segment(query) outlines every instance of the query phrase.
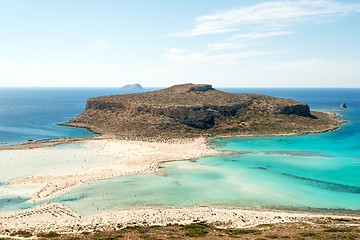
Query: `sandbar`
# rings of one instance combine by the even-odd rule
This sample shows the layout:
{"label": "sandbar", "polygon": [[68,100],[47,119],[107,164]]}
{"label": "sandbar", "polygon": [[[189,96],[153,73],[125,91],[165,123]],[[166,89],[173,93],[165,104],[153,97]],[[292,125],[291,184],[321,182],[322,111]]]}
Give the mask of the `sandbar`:
{"label": "sandbar", "polygon": [[[206,138],[202,138],[183,140],[156,142],[133,141],[95,138],[84,140],[75,144],[81,144],[83,148],[75,150],[78,158],[87,159],[95,159],[99,163],[106,162],[106,164],[85,169],[81,168],[71,174],[62,174],[68,170],[58,168],[58,172],[47,175],[28,176],[11,180],[6,184],[38,184],[42,185],[41,189],[34,193],[32,202],[38,202],[54,198],[75,188],[89,181],[106,179],[131,174],[152,172],[156,171],[161,163],[171,161],[187,160],[221,153],[208,147]],[[36,148],[34,149],[22,149],[21,156],[44,154],[43,148]],[[66,149],[62,151],[54,148],[59,156],[70,157],[65,154]],[[69,169],[71,165],[69,161]]]}
{"label": "sandbar", "polygon": [[[35,233],[53,231],[64,233],[73,233],[87,231],[116,229],[134,224],[147,226],[173,224],[188,224],[195,221],[201,221],[220,227],[229,227],[242,228],[251,227],[261,224],[267,224],[285,222],[310,222],[312,218],[345,217],[342,215],[298,212],[251,210],[201,206],[189,208],[165,208],[157,209],[147,208],[131,210],[120,210],[84,216],[77,213],[59,203],[46,203],[32,209],[6,215],[0,216],[0,236],[7,231],[28,230]],[[209,147],[205,138],[153,142],[120,140],[101,137],[97,137],[89,139],[70,141],[83,146],[76,151],[83,157],[92,156],[101,162],[106,160],[106,165],[79,170],[71,174],[60,174],[29,176],[8,181],[7,184],[38,184],[42,186],[33,196],[32,202],[37,202],[54,198],[84,184],[89,181],[111,178],[131,174],[143,173],[156,171],[162,162],[187,160],[219,154],[231,154],[231,152],[219,152]],[[26,156],[26,151],[42,152],[44,148],[28,148],[23,146],[19,148]],[[360,220],[360,216],[345,216],[349,218]]]}

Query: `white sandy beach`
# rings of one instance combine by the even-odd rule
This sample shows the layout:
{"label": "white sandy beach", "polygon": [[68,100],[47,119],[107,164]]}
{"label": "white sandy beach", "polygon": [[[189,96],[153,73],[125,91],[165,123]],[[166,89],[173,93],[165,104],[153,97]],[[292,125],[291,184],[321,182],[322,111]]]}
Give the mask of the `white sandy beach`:
{"label": "white sandy beach", "polygon": [[[53,169],[49,175],[38,175],[11,180],[6,184],[20,184],[29,185],[38,184],[42,186],[34,195],[33,201],[40,201],[53,198],[71,190],[83,184],[88,181],[104,179],[129,174],[156,171],[161,162],[191,159],[220,153],[208,147],[204,138],[194,140],[171,142],[149,142],[102,139],[87,140],[76,144],[81,144],[81,148],[75,148],[68,151],[64,148],[52,147],[42,148],[0,151],[3,156],[10,153],[13,158],[21,156],[37,156],[46,157],[51,152],[61,157],[68,165],[68,169]],[[93,231],[95,228],[99,230],[115,229],[121,226],[133,225],[134,223],[146,225],[164,225],[173,223],[186,224],[196,221],[203,221],[221,227],[250,227],[265,223],[291,222],[298,221],[307,221],[311,218],[338,217],[333,215],[268,211],[259,211],[236,209],[204,207],[151,209],[121,210],[85,216],[81,216],[60,203],[49,203],[40,205],[32,209],[8,215],[0,215],[0,238],[5,229],[13,231],[26,229],[35,232],[55,231],[64,233],[71,232]],[[83,159],[84,163],[80,164],[76,161],[73,165],[71,159],[67,161],[71,154]],[[98,163],[85,164],[86,159],[97,159]]]}
{"label": "white sandy beach", "polygon": [[[11,155],[13,159],[25,157],[30,158],[36,156],[40,156],[45,159],[58,156],[57,157],[65,163],[58,168],[52,168],[43,175],[39,172],[34,176],[28,176],[11,180],[6,184],[41,184],[41,189],[34,193],[32,201],[37,202],[56,197],[77,187],[89,181],[105,179],[130,174],[149,172],[156,171],[162,162],[192,159],[220,153],[208,147],[204,138],[200,138],[193,140],[187,140],[171,142],[153,142],[131,141],[107,139],[95,139],[75,144],[81,144],[81,148],[70,149],[70,151],[65,148],[53,147],[44,148],[0,151],[0,155]],[[82,162],[75,161],[75,159],[82,159]]]}
{"label": "white sandy beach", "polygon": [[[180,224],[188,224],[195,221],[205,222],[220,227],[229,227],[240,228],[253,227],[262,224],[269,224],[287,222],[310,222],[315,218],[321,219],[328,218],[343,218],[344,216],[325,214],[299,213],[291,212],[269,211],[260,211],[237,209],[227,209],[206,207],[186,208],[167,208],[159,210],[151,209],[123,210],[86,216],[79,215],[62,205],[57,203],[42,204],[31,210],[7,216],[0,217],[0,233],[6,229],[12,231],[23,230],[25,229],[34,232],[41,232],[56,231],[62,233],[70,233],[87,231],[120,229],[121,227],[135,225],[133,224],[149,226],[153,225]],[[347,216],[347,218],[360,219],[360,217]]]}

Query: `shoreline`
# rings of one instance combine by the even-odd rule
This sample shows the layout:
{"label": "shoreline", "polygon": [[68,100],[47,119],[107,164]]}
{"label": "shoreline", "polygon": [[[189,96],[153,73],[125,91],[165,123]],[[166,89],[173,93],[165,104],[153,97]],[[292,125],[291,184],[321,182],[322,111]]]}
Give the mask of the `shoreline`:
{"label": "shoreline", "polygon": [[[147,139],[137,140],[120,140],[111,135],[98,133],[100,135],[84,138],[63,138],[35,141],[18,145],[4,146],[0,146],[0,150],[34,150],[46,147],[53,147],[62,144],[72,143],[83,144],[89,144],[99,142],[101,146],[95,144],[94,149],[103,149],[105,143],[116,143],[118,148],[122,144],[128,147],[122,148],[124,160],[120,162],[117,160],[112,166],[92,168],[69,175],[58,175],[54,176],[50,175],[30,176],[12,179],[6,182],[7,185],[16,184],[38,184],[42,185],[41,189],[34,193],[33,199],[28,202],[40,202],[46,200],[52,199],[72,190],[90,181],[108,179],[125,175],[155,172],[162,163],[174,161],[184,161],[206,156],[221,154],[243,154],[239,152],[225,151],[219,151],[211,148],[209,142],[212,137],[207,137],[176,139],[169,140],[147,141]],[[305,133],[273,134],[267,135],[252,134],[231,136],[217,136],[213,138],[249,137],[260,137],[293,136],[311,133],[307,132]],[[335,113],[327,112],[323,112],[340,121],[338,126],[313,133],[319,133],[337,130],[339,126],[347,122],[339,119],[340,116]],[[158,150],[158,153],[150,152],[142,152],[141,147],[148,147]],[[138,148],[136,153],[131,152],[131,145],[136,145]],[[192,149],[192,152],[185,153],[182,149]],[[85,128],[94,133],[97,131],[92,131],[91,127]],[[102,155],[98,156],[101,160]],[[171,150],[172,146],[176,148]]]}
{"label": "shoreline", "polygon": [[46,203],[25,211],[5,216],[0,216],[0,235],[8,233],[12,231],[27,230],[35,233],[53,231],[64,233],[80,233],[84,231],[112,230],[114,229],[118,230],[127,226],[153,226],[157,225],[164,226],[170,224],[189,224],[195,222],[203,222],[214,225],[220,228],[247,228],[254,227],[260,224],[270,224],[292,222],[306,222],[310,223],[315,219],[319,220],[324,219],[345,219],[360,220],[360,216],[326,213],[295,212],[291,211],[265,210],[256,210],[236,208],[228,208],[201,206],[188,208],[165,207],[160,209],[148,208],[143,208],[131,210],[120,210],[84,216],[78,214],[60,203]]}
{"label": "shoreline", "polygon": [[[38,184],[42,185],[41,189],[34,193],[33,198],[30,202],[39,202],[57,197],[78,187],[90,181],[107,179],[131,174],[155,172],[163,162],[189,160],[205,156],[221,154],[234,154],[234,152],[220,152],[209,147],[206,139],[202,138],[191,140],[187,140],[177,141],[169,143],[131,141],[102,138],[93,138],[79,141],[77,138],[74,142],[84,145],[84,149],[80,150],[83,158],[92,157],[101,162],[111,158],[111,162],[107,162],[108,166],[94,167],[80,170],[72,174],[48,175],[29,176],[10,180],[5,183],[9,185],[18,184]],[[37,151],[42,148],[20,148],[24,151]]]}
{"label": "shoreline", "polygon": [[[110,134],[105,134],[98,131],[93,127],[84,125],[84,126],[73,125],[68,123],[62,123],[57,125],[78,128],[82,128],[87,130],[92,133],[97,134],[96,136],[81,138],[76,138],[72,137],[66,138],[55,138],[40,140],[32,141],[19,144],[0,146],[0,150],[14,150],[27,149],[40,148],[45,147],[54,146],[66,143],[82,142],[100,139],[118,140],[127,141],[157,142],[170,142],[189,141],[197,138],[182,138],[168,139],[154,138],[148,139],[150,138],[135,139],[115,136]],[[338,119],[338,125],[317,131],[306,131],[302,133],[285,133],[263,134],[255,134],[257,133],[249,134],[226,135],[208,136],[201,136],[197,137],[199,138],[205,138],[207,142],[209,139],[216,138],[256,137],[270,137],[293,136],[297,136],[309,134],[314,133],[324,133],[334,131],[340,129],[340,126],[349,122],[348,120],[339,119],[343,116],[330,112],[320,112],[330,115],[332,119]]]}
{"label": "shoreline", "polygon": [[[345,217],[360,219],[360,216],[333,212],[317,212],[277,210],[264,210],[204,206],[188,208],[176,208],[166,207],[159,209],[147,208],[113,211],[86,216],[80,215],[60,203],[49,203],[40,205],[32,209],[7,215],[0,216],[0,236],[3,229],[21,230],[26,229],[37,232],[51,231],[72,232],[87,230],[93,230],[95,226],[105,229],[115,228],[119,224],[123,225],[142,224],[148,225],[187,224],[195,220],[207,222],[222,227],[250,227],[260,224],[283,222],[306,221],[310,218]],[[210,137],[205,138],[165,140],[152,142],[145,139],[137,141],[115,139],[113,135],[101,135],[85,138],[66,138],[42,140],[26,143],[19,145],[1,146],[0,150],[34,150],[68,143],[87,144],[91,146],[103,147],[107,144],[113,144],[117,147],[123,144],[124,155],[122,161],[115,163],[111,169],[107,167],[93,168],[71,175],[28,177],[10,180],[6,184],[43,184],[42,188],[34,194],[33,203],[54,198],[78,187],[89,181],[106,179],[131,174],[150,172],[155,172],[162,163],[172,161],[181,161],[194,159],[199,157],[220,154],[242,154],[235,152],[221,152],[211,148],[209,144]],[[218,136],[213,138],[244,137],[261,137],[265,136],[253,134],[254,135]],[[335,130],[348,121],[339,120],[339,126],[314,133],[326,132]],[[267,135],[266,136],[292,136],[310,133],[277,134]],[[332,115],[338,119],[339,116],[333,113],[327,113]],[[144,152],[145,147],[148,151]],[[89,131],[93,132],[89,127]]]}
{"label": "shoreline", "polygon": [[323,113],[328,114],[331,118],[336,120],[338,121],[338,125],[324,129],[316,131],[306,131],[302,133],[293,133],[265,134],[250,134],[230,135],[232,136],[226,135],[220,135],[213,137],[209,137],[212,138],[222,138],[251,137],[272,137],[291,136],[298,136],[315,133],[324,133],[339,130],[341,125],[351,122],[347,120],[344,120],[339,118],[343,116],[336,114],[338,113],[326,112],[320,112]]}

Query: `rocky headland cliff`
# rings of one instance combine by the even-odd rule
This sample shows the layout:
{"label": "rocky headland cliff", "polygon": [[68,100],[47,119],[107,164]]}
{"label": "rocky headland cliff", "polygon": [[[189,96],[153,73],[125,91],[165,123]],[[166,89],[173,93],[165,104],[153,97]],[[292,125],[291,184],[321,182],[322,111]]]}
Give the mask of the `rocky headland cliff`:
{"label": "rocky headland cliff", "polygon": [[63,125],[87,128],[95,132],[123,138],[152,138],[161,137],[176,138],[206,136],[266,135],[291,134],[326,131],[336,128],[342,121],[330,114],[317,112],[311,112],[307,104],[291,100],[272,97],[264,95],[241,93],[228,93],[214,89],[211,85],[199,84],[184,84],[173,86],[169,88],[151,92],[90,98],[87,102],[85,112]]}

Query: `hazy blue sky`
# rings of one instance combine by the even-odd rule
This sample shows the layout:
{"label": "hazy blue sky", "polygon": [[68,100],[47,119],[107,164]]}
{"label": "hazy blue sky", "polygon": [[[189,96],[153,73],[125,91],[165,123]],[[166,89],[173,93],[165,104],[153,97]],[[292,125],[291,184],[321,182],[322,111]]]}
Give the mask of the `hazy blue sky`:
{"label": "hazy blue sky", "polygon": [[360,0],[319,0],[277,1],[234,0],[56,0],[0,0],[0,86],[92,86],[116,87],[131,83],[138,83],[148,87],[163,87],[181,83],[209,83],[217,87],[360,87]]}

